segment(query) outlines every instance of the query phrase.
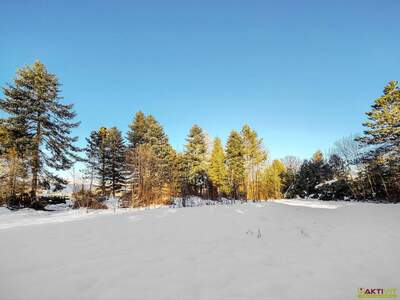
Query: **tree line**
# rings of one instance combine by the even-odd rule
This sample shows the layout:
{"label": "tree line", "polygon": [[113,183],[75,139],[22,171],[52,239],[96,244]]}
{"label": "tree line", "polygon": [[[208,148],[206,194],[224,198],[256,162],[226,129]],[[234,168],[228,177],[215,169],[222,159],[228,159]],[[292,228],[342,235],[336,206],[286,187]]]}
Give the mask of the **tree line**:
{"label": "tree line", "polygon": [[281,190],[282,183],[281,175],[285,169],[284,165],[278,160],[268,164],[267,160],[268,156],[261,139],[248,125],[244,125],[240,132],[233,130],[230,135],[225,146],[217,136],[211,144],[203,129],[197,125],[193,125],[188,134],[184,151],[180,153],[176,152],[170,144],[163,128],[155,118],[138,111],[129,127],[126,142],[122,138],[121,131],[116,128],[101,128],[92,132],[87,140],[85,173],[89,175],[89,182],[96,182],[95,188],[104,197],[122,193],[124,204],[137,206],[168,202],[171,197],[184,197],[195,196],[217,200],[223,198],[257,200],[282,197]]}
{"label": "tree line", "polygon": [[313,197],[326,200],[341,199],[400,201],[400,93],[397,81],[392,81],[384,88],[383,95],[375,100],[364,124],[365,130],[362,135],[348,137],[336,142],[327,155],[318,150],[308,161],[291,156],[271,161],[262,139],[251,126],[245,125],[239,131],[232,130],[224,146],[219,137],[211,141],[205,131],[198,125],[193,125],[187,136],[184,151],[178,152],[172,147],[162,126],[152,115],[146,115],[142,112],[136,112],[125,138],[120,129],[102,127],[92,131],[86,139],[86,146],[82,149],[75,145],[77,138],[72,135],[72,130],[78,126],[72,104],[64,104],[61,96],[60,85],[56,75],[50,73],[39,60],[32,65],[19,69],[12,84],[4,86],[0,107],[7,115],[0,122],[0,200],[12,206],[31,206],[39,201],[43,190],[61,190],[68,181],[59,175],[61,171],[70,169],[77,161],[84,164],[84,176],[88,183],[81,192],[90,195],[100,201],[109,197],[119,197],[123,206],[142,206],[159,203],[168,203],[173,196],[185,198],[193,196],[217,200],[224,198],[260,201],[258,200],[300,197]]}

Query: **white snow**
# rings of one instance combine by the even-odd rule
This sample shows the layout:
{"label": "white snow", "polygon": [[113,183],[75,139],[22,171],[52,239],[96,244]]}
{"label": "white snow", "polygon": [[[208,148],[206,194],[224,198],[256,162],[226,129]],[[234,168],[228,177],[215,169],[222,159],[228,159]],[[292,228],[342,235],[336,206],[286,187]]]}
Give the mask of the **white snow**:
{"label": "white snow", "polygon": [[209,205],[230,204],[236,204],[244,202],[240,200],[235,200],[231,199],[223,198],[218,201],[208,199],[204,199],[200,197],[194,196],[192,196],[185,199],[185,200],[179,197],[174,198],[173,201],[173,207],[177,208],[181,208],[184,207],[183,202],[184,200],[185,202],[185,206],[188,207],[195,207]]}
{"label": "white snow", "polygon": [[162,207],[164,206],[156,205],[144,208],[118,208],[112,204],[107,203],[108,209],[91,209],[87,210],[86,208],[74,209],[68,204],[49,205],[45,207],[54,211],[37,211],[29,208],[12,211],[4,207],[0,207],[0,230],[16,227],[36,225],[40,224],[61,223],[74,221],[92,218],[101,215],[117,215],[158,208]]}
{"label": "white snow", "polygon": [[328,186],[333,184],[334,183],[338,181],[336,178],[331,180],[330,180],[320,183],[314,187],[317,188],[318,188],[328,185]]}
{"label": "white snow", "polygon": [[276,203],[295,206],[302,206],[312,208],[334,209],[347,205],[351,205],[355,204],[353,202],[341,201],[324,201],[313,199],[282,199],[278,200],[272,200]]}
{"label": "white snow", "polygon": [[156,209],[131,210],[113,209],[99,211],[69,210],[50,212],[36,212],[29,210],[10,212],[0,208],[0,299],[357,299],[357,288],[399,288],[400,262],[400,205],[338,202],[328,202],[313,200],[280,200],[239,205],[225,205],[179,208],[160,207]]}

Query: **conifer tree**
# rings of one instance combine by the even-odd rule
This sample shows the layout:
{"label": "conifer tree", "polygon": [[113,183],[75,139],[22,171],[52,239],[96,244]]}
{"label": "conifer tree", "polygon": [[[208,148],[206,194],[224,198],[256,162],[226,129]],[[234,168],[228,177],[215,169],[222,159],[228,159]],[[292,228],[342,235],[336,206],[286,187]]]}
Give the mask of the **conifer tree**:
{"label": "conifer tree", "polygon": [[376,156],[386,153],[390,153],[394,158],[400,158],[400,89],[397,81],[390,81],[385,87],[382,96],[376,99],[371,111],[367,112],[368,120],[363,125],[367,128],[364,132],[364,135],[358,139],[365,144],[375,146],[369,155]]}
{"label": "conifer tree", "polygon": [[371,111],[367,112],[368,120],[363,124],[366,128],[362,137],[356,139],[368,147],[361,160],[365,165],[365,173],[371,186],[373,197],[392,198],[396,198],[400,200],[400,107],[400,91],[398,81],[391,81],[385,86],[382,97],[377,98],[372,106]]}
{"label": "conifer tree", "polygon": [[226,160],[228,175],[228,179],[230,187],[231,192],[231,196],[235,199],[239,199],[241,193],[241,188],[243,188],[245,177],[245,172],[244,149],[243,143],[241,135],[237,131],[233,130],[230,134],[227,142],[226,149]]}
{"label": "conifer tree", "polygon": [[225,163],[225,157],[224,150],[222,146],[221,139],[219,138],[215,138],[212,149],[209,170],[209,176],[213,186],[217,189],[217,194],[218,198],[221,194],[228,194],[229,190],[228,186],[228,182],[227,171]]}
{"label": "conifer tree", "polygon": [[108,130],[106,140],[107,151],[109,154],[107,155],[108,159],[106,169],[107,176],[110,182],[110,189],[113,196],[115,198],[116,193],[120,191],[126,182],[126,172],[125,155],[126,151],[124,142],[120,131],[115,127],[113,127]]}
{"label": "conifer tree", "polygon": [[293,193],[302,197],[311,196],[316,196],[317,191],[316,187],[320,184],[323,184],[324,182],[333,178],[332,169],[331,171],[329,164],[325,160],[321,151],[317,150],[313,155],[312,160],[305,160],[301,166],[297,178],[295,186]]}
{"label": "conifer tree", "polygon": [[27,167],[28,169],[26,155],[27,154],[26,147],[26,138],[25,131],[21,128],[16,127],[12,122],[16,120],[9,119],[3,120],[2,125],[0,122],[0,199],[9,201],[14,199],[17,195],[17,194],[25,192],[26,184],[26,180],[28,176]]}
{"label": "conifer tree", "polygon": [[150,204],[150,203],[168,198],[175,188],[175,152],[169,143],[168,138],[162,127],[152,115],[146,116],[141,112],[138,112],[129,127],[128,136],[128,147],[127,160],[129,165],[132,196],[131,204],[134,205]]}
{"label": "conifer tree", "polygon": [[66,170],[70,168],[74,162],[78,158],[76,154],[79,149],[74,144],[77,138],[71,136],[71,130],[80,124],[72,121],[76,115],[71,104],[62,104],[60,94],[60,84],[56,76],[48,72],[45,67],[40,61],[36,61],[32,66],[27,66],[18,70],[14,83],[9,85],[3,89],[5,98],[0,101],[0,108],[6,112],[12,118],[16,118],[22,121],[27,127],[27,133],[31,136],[30,145],[30,171],[32,175],[31,190],[32,200],[36,199],[37,191],[40,186],[47,188],[51,185],[56,189],[61,188],[67,182],[51,170]]}
{"label": "conifer tree", "polygon": [[135,117],[133,121],[129,126],[128,136],[129,146],[130,148],[134,148],[140,144],[150,143],[148,136],[148,128],[149,126],[146,117],[142,111],[140,111],[135,114]]}
{"label": "conifer tree", "polygon": [[318,198],[324,200],[342,200],[348,197],[353,196],[354,199],[355,194],[348,180],[348,174],[349,170],[346,168],[345,163],[339,155],[335,154],[331,154],[328,161],[329,168],[332,175],[332,180],[326,181],[319,184],[316,188],[318,194]]}
{"label": "conifer tree", "polygon": [[282,187],[283,189],[282,175],[285,171],[285,167],[283,163],[279,160],[274,160],[271,165],[267,166],[263,172],[262,177],[262,194],[263,198],[268,199],[278,199],[282,198]]}
{"label": "conifer tree", "polygon": [[110,152],[108,148],[107,142],[108,142],[107,138],[108,132],[107,128],[102,127],[97,131],[92,131],[89,138],[86,138],[87,143],[87,147],[85,149],[87,159],[86,160],[89,168],[94,171],[98,184],[102,196],[105,197],[107,193],[108,181],[109,177],[109,170],[108,166],[110,157]]}
{"label": "conifer tree", "polygon": [[186,140],[188,142],[185,146],[184,158],[185,164],[186,176],[188,183],[190,192],[196,195],[204,196],[208,182],[207,165],[206,155],[207,151],[207,147],[206,142],[205,135],[202,129],[197,125],[193,125],[190,131]]}
{"label": "conifer tree", "polygon": [[262,139],[258,137],[257,133],[253,130],[247,124],[242,127],[241,134],[243,140],[244,152],[244,157],[246,173],[245,175],[246,179],[246,195],[247,199],[260,200],[259,185],[259,179],[257,176],[261,170],[263,165],[267,159],[267,154],[263,147]]}

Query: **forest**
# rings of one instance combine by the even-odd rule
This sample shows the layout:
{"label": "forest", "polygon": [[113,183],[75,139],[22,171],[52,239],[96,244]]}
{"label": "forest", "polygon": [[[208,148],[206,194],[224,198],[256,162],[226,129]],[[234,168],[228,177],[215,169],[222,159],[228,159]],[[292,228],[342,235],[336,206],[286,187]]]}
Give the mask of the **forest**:
{"label": "forest", "polygon": [[61,84],[55,74],[50,73],[39,60],[32,65],[20,68],[12,82],[4,86],[0,104],[3,116],[0,120],[0,203],[10,208],[30,207],[40,209],[48,202],[57,201],[57,197],[46,196],[43,191],[61,191],[69,181],[60,174],[78,163],[83,166],[83,181],[75,187],[72,197],[75,207],[104,208],[102,202],[110,197],[118,198],[122,207],[135,207],[170,203],[174,197],[185,199],[194,196],[218,202],[227,199],[250,201],[287,198],[315,198],[323,200],[344,200],[400,202],[400,89],[397,81],[388,82],[379,98],[372,101],[370,111],[366,112],[363,132],[359,135],[344,137],[333,144],[328,154],[316,149],[313,156],[305,160],[292,156],[272,160],[262,139],[253,128],[245,124],[241,128],[232,130],[224,146],[219,137],[212,140],[200,126],[195,124],[190,129],[182,152],[176,151],[171,145],[162,125],[155,118],[140,111],[132,114],[133,121],[127,127],[127,136],[117,127],[94,129],[86,139],[86,146],[81,148],[76,145],[78,138],[73,135],[73,129],[79,126],[73,104],[69,104],[61,97]]}

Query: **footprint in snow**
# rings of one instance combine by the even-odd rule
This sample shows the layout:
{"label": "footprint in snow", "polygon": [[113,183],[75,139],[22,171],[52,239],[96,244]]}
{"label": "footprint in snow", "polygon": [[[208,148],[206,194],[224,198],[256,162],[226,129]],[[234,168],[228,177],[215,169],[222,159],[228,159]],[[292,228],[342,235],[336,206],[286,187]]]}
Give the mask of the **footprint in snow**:
{"label": "footprint in snow", "polygon": [[300,230],[300,234],[304,237],[308,237],[307,238],[311,236],[302,228],[300,227],[297,228]]}

